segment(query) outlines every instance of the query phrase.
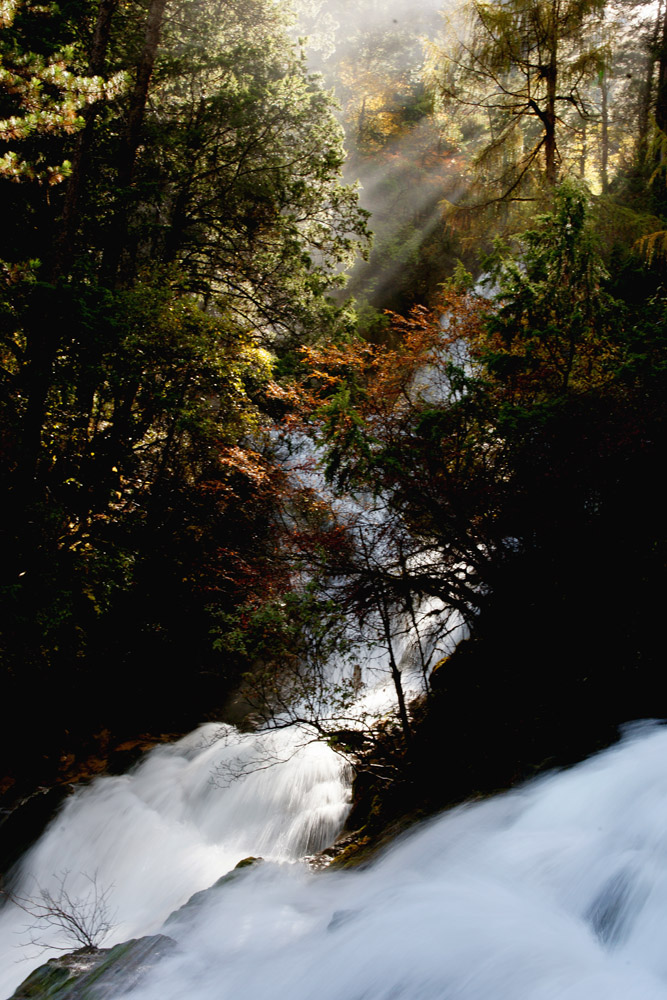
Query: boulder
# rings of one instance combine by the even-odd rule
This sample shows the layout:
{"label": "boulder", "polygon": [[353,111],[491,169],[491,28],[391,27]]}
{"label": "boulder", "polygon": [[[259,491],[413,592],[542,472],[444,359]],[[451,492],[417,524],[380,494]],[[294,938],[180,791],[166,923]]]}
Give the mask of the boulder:
{"label": "boulder", "polygon": [[139,985],[147,972],[176,947],[176,941],[164,935],[156,935],[131,940],[107,949],[96,949],[84,948],[66,955],[53,958],[37,969],[18,987],[10,1000],[106,1000],[126,992]]}

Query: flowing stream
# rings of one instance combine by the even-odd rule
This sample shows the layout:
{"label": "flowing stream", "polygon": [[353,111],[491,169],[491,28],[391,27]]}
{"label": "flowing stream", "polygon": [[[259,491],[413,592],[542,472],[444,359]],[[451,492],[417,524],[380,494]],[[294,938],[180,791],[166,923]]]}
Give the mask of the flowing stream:
{"label": "flowing stream", "polygon": [[516,792],[461,809],[430,822],[395,845],[371,867],[362,871],[310,873],[302,866],[260,866],[237,884],[216,890],[196,918],[172,930],[182,949],[153,973],[150,983],[134,994],[136,1000],[175,1000],[187,995],[202,1000],[244,997],[277,1000],[396,1000],[655,1000],[667,997],[667,730],[655,728],[631,734],[622,745],[568,772],[547,777]]}
{"label": "flowing stream", "polygon": [[[307,742],[307,735],[295,728],[244,736],[231,727],[208,724],[174,745],[158,747],[127,776],[102,778],[73,795],[20,865],[12,889],[19,898],[38,900],[42,888],[58,897],[61,880],[72,899],[90,897],[92,879],[100,892],[107,890],[114,926],[104,945],[159,930],[164,920],[195,892],[208,887],[247,856],[260,856],[278,862],[293,862],[330,844],[342,827],[349,807],[349,783],[344,762],[324,744]],[[45,928],[9,903],[0,912],[0,996],[7,996],[29,971],[59,949],[71,950],[72,941]],[[51,945],[41,957],[39,945],[32,940]]]}
{"label": "flowing stream", "polygon": [[[34,913],[42,907],[45,891],[57,906],[79,911],[89,923],[96,893],[107,899],[112,926],[102,943],[105,947],[160,930],[165,920],[199,890],[206,889],[248,856],[288,866],[331,845],[342,829],[350,807],[351,773],[348,763],[304,725],[281,726],[278,717],[271,728],[244,734],[231,725],[206,724],[175,744],[157,747],[125,776],[99,778],[69,798],[35,846],[28,851],[10,877],[10,891],[23,907],[7,901],[0,908],[0,999],[8,996],[32,970],[51,956],[82,946]],[[379,718],[393,709],[395,697],[387,676],[386,651],[368,646],[360,668],[364,681],[351,716]],[[405,638],[394,647],[402,666],[406,693],[417,693],[425,681]],[[334,659],[327,667],[332,685],[344,675],[346,665]]]}
{"label": "flowing stream", "polygon": [[[9,995],[31,971],[52,956],[82,945],[43,918],[44,906],[72,911],[90,924],[96,896],[108,902],[111,929],[100,943],[106,948],[129,939],[159,932],[165,921],[195,893],[208,888],[246,857],[262,857],[269,880],[285,878],[289,896],[306,874],[300,861],[332,844],[344,826],[351,800],[351,771],[348,763],[325,743],[314,739],[314,729],[299,725],[281,726],[297,716],[313,718],[313,711],[334,720],[332,729],[366,725],[396,711],[396,694],[391,684],[387,641],[400,668],[404,693],[409,698],[424,690],[427,664],[452,651],[466,631],[458,617],[434,601],[424,601],[416,615],[427,623],[435,610],[445,621],[444,631],[435,638],[422,633],[418,643],[410,632],[421,627],[414,617],[409,628],[397,617],[391,638],[372,628],[355,655],[358,684],[355,702],[338,715],[336,689],[350,679],[347,659],[335,656],[323,666],[322,690],[288,715],[273,720],[273,727],[245,734],[230,725],[207,724],[173,745],[158,747],[124,777],[103,777],[78,790],[63,806],[36,845],[27,852],[10,876],[9,888],[17,905],[6,899],[0,910],[0,1000]],[[294,477],[320,491],[327,488],[308,439],[294,439],[283,461]],[[381,529],[380,514],[371,506],[357,506],[346,500],[346,511],[361,519],[366,541]]]}
{"label": "flowing stream", "polygon": [[[311,1000],[601,1000],[667,1000],[667,727],[649,723],[630,728],[619,745],[568,771],[551,774],[518,790],[454,810],[419,826],[363,869],[314,871],[303,859],[332,843],[343,827],[350,805],[350,773],[345,761],[301,726],[242,734],[231,726],[205,725],[174,745],[158,747],[126,776],[100,778],[70,798],[12,874],[12,891],[32,910],[44,890],[57,899],[63,888],[81,911],[96,892],[108,895],[112,927],[103,946],[162,931],[177,942],[131,993],[113,992],[105,1000]],[[0,908],[0,1000],[51,955],[77,946],[9,901]],[[387,653],[379,643],[363,662],[355,718],[378,717],[396,705],[388,678]],[[391,642],[407,694],[423,689],[425,669],[398,622]],[[454,620],[449,631],[428,649],[431,665],[465,633]],[[213,885],[248,855],[265,859],[218,886]],[[175,913],[195,893],[206,889],[198,904]],[[343,662],[331,665],[334,683],[346,668]],[[432,781],[445,783],[448,777],[434,770]]]}
{"label": "flowing stream", "polygon": [[[314,872],[296,859],[329,843],[345,820],[349,793],[345,766],[325,745],[304,743],[292,729],[271,734],[271,751],[255,736],[213,740],[214,727],[204,727],[174,746],[158,748],[129,776],[100,779],[70,800],[23,863],[22,884],[42,883],[53,873],[69,869],[75,883],[80,871],[112,883],[118,923],[109,942],[159,930],[168,913],[250,853],[268,859],[206,894],[197,910],[185,910],[170,921],[166,932],[179,944],[132,994],[133,1000],[236,1000],[240,997],[266,1000],[502,1000],[665,1000],[667,996],[667,729],[654,724],[633,728],[619,745],[566,772],[549,775],[518,790],[453,811],[420,826],[363,870]],[[1,919],[3,996],[39,961],[22,956],[18,915],[6,907]],[[250,773],[227,783],[223,777],[231,763],[252,760]],[[259,757],[274,754],[287,762],[257,770]]]}

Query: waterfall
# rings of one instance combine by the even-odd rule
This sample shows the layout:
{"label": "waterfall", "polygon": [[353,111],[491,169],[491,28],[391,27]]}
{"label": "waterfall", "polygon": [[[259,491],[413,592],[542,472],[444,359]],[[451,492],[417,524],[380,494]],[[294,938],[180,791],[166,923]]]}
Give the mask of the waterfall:
{"label": "waterfall", "polygon": [[266,1000],[460,1000],[666,1000],[667,991],[667,728],[650,724],[630,731],[619,745],[570,770],[546,776],[515,791],[457,809],[419,826],[363,870],[313,872],[294,857],[329,837],[346,812],[345,780],[336,758],[319,744],[300,750],[287,762],[217,790],[206,774],[222,752],[205,728],[174,747],[157,750],[129,777],[102,780],[70,802],[29,858],[32,871],[85,862],[114,877],[123,921],[114,937],[157,929],[166,912],[196,885],[205,885],[247,851],[262,851],[271,861],[245,870],[237,880],[210,890],[199,907],[179,913],[166,930],[179,944],[131,995],[133,1000],[237,1000],[238,996]]}
{"label": "waterfall", "polygon": [[[346,656],[335,655],[322,665],[317,684],[300,705],[298,683],[293,706],[262,730],[243,734],[231,725],[207,724],[173,745],[157,747],[126,776],[100,778],[77,791],[64,805],[35,846],[27,852],[9,878],[12,897],[34,911],[44,892],[57,899],[63,890],[83,907],[96,891],[108,899],[112,928],[101,944],[108,946],[159,931],[165,920],[195,893],[208,888],[241,860],[252,855],[287,867],[333,843],[342,829],[351,804],[351,769],[308,725],[292,724],[295,719],[319,717],[331,730],[369,726],[396,710],[396,691],[391,680],[388,648],[400,668],[402,691],[407,698],[423,693],[427,670],[442,656],[451,652],[466,631],[457,614],[445,611],[439,599],[423,599],[410,621],[394,616],[391,636],[370,615],[365,634],[355,635],[353,687],[357,698],[341,712],[336,691],[352,681]],[[34,917],[8,899],[0,908],[0,1000],[7,995],[36,967],[52,955],[80,946],[70,937],[35,924]],[[287,442],[275,442],[283,464],[294,480],[330,498],[355,524],[365,543],[382,552],[382,504],[330,497],[310,439],[293,433]]]}
{"label": "waterfall", "polygon": [[[345,761],[303,724],[281,728],[277,718],[273,728],[245,734],[228,725],[207,724],[173,745],[157,747],[126,776],[100,778],[71,797],[11,875],[15,897],[30,901],[65,884],[71,899],[85,899],[93,886],[108,896],[112,928],[104,946],[163,931],[177,942],[127,997],[136,1000],[332,1000],[667,1000],[667,728],[651,723],[630,728],[617,746],[567,771],[551,774],[512,792],[458,808],[421,825],[359,871],[314,871],[302,860],[332,843],[342,828],[350,806],[350,771]],[[26,927],[31,917],[8,900],[0,910],[0,999],[8,997],[25,976],[50,955],[73,947],[70,939]],[[379,629],[361,669],[364,686],[350,715],[379,718],[395,705]],[[415,659],[408,633],[399,623],[389,640],[407,693],[424,690],[424,660]],[[465,633],[453,620],[447,633],[428,647],[431,664]],[[243,869],[234,880],[213,885],[247,856],[262,856],[264,864]],[[333,683],[343,678],[345,663],[330,664]],[[178,909],[201,889],[198,907]],[[446,782],[447,776],[434,772],[432,780]],[[41,953],[34,941],[49,945]]]}
{"label": "waterfall", "polygon": [[[342,828],[350,806],[350,773],[347,763],[303,724],[282,728],[277,718],[273,728],[245,734],[228,725],[207,724],[173,745],[157,747],[126,776],[101,778],[72,795],[12,874],[14,897],[30,900],[65,885],[72,900],[88,898],[92,885],[108,896],[112,926],[104,946],[163,931],[178,943],[129,996],[137,1000],[323,1000],[667,1000],[667,728],[649,724],[629,730],[619,745],[569,771],[549,775],[513,792],[456,809],[415,829],[361,871],[314,871],[301,860],[332,843]],[[12,902],[0,907],[0,1000],[50,955],[73,947],[70,939],[26,927],[31,918]],[[433,640],[425,630],[417,658],[409,630],[399,620],[389,640],[406,695],[423,691],[426,647],[431,665],[466,633],[460,620],[444,618],[448,627]],[[394,709],[396,696],[387,670],[387,647],[380,628],[370,634],[361,669],[363,685],[349,716],[367,722]],[[262,856],[264,864],[244,869],[234,880],[209,888],[247,856]],[[343,680],[347,666],[343,660],[328,665],[323,690]],[[425,603],[418,614],[424,622],[443,616],[443,608]],[[193,894],[208,889],[197,905],[175,913]],[[364,531],[373,531],[375,511],[365,512]],[[432,780],[446,782],[448,776],[434,773]]]}
{"label": "waterfall", "polygon": [[[132,996],[133,1000],[236,1000],[240,996],[261,1000],[437,1000],[667,1000],[667,728],[649,724],[632,729],[617,746],[567,771],[546,776],[515,791],[456,809],[420,826],[363,870],[314,872],[294,860],[300,853],[319,847],[336,832],[348,809],[346,775],[339,759],[319,743],[295,749],[300,737],[291,731],[272,734],[272,750],[287,760],[221,787],[210,775],[231,760],[259,753],[256,736],[241,738],[241,746],[213,739],[213,727],[206,727],[172,747],[159,748],[128,777],[102,779],[72,799],[24,862],[24,880],[29,870],[36,880],[55,870],[95,870],[102,881],[113,880],[119,914],[113,940],[157,930],[169,911],[248,853],[263,854],[267,861],[207,893],[201,906],[172,918],[166,932],[178,942],[178,950],[162,960]],[[26,973],[12,965],[7,928],[3,927],[4,994]]]}
{"label": "waterfall", "polygon": [[[69,798],[36,845],[25,855],[11,876],[11,893],[21,900],[39,900],[42,889],[58,897],[63,882],[71,899],[89,899],[92,886],[108,895],[113,927],[102,943],[106,946],[158,931],[169,915],[197,892],[208,887],[247,856],[261,857],[278,864],[291,864],[330,845],[342,829],[350,807],[351,773],[348,763],[304,724],[285,725],[287,718],[276,717],[271,728],[244,734],[231,725],[207,724],[174,744],[157,747],[126,776],[99,778]],[[50,956],[79,946],[70,937],[37,927],[26,912],[8,902],[0,910],[0,1000],[9,994],[30,971]],[[386,650],[368,645],[360,670],[365,681],[347,721],[378,719],[394,709],[395,696],[388,673]],[[395,644],[407,694],[422,691],[424,678],[405,634]],[[334,659],[327,667],[332,685],[341,679],[344,665]],[[453,647],[456,633],[447,640]]]}
{"label": "waterfall", "polygon": [[[349,808],[349,775],[344,761],[321,742],[313,742],[312,734],[300,727],[243,735],[232,727],[207,724],[174,745],[158,747],[127,776],[100,778],[70,798],[37,844],[26,854],[13,878],[13,893],[23,898],[38,898],[41,888],[57,894],[59,880],[66,876],[66,888],[72,899],[87,897],[93,879],[101,891],[108,890],[114,927],[105,945],[158,930],[169,915],[195,892],[208,887],[246,856],[259,856],[278,862],[293,862],[330,844],[342,827]],[[0,911],[0,997],[6,997],[31,970],[60,948],[71,950],[72,940],[45,931],[43,936],[52,946],[43,953],[29,941],[41,934],[27,930],[31,918],[8,902]]]}
{"label": "waterfall", "polygon": [[418,828],[364,871],[311,873],[299,866],[262,866],[234,885],[217,889],[196,917],[171,930],[180,949],[153,972],[147,984],[132,994],[133,1000],[229,1000],[240,997],[267,1000],[459,1000],[666,1000],[667,990],[667,730],[654,728],[631,734],[623,744],[567,772],[550,776],[514,792],[456,810]]}

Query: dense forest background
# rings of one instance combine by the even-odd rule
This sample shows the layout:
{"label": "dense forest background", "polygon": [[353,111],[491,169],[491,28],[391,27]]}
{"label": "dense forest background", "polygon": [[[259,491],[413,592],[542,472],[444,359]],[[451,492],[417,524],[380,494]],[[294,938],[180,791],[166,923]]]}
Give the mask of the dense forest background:
{"label": "dense forest background", "polygon": [[[0,216],[4,222],[0,267],[2,522],[2,695],[6,718],[22,719],[22,737],[3,729],[6,801],[67,776],[90,754],[109,758],[126,740],[182,731],[221,712],[244,678],[254,718],[274,717],[296,691],[311,707],[310,723],[355,762],[370,794],[390,777],[407,799],[437,804],[511,782],[552,761],[570,760],[613,738],[619,722],[667,714],[660,613],[665,544],[663,505],[667,202],[667,16],[663,5],[593,0],[508,0],[447,8],[303,0],[293,13],[266,0],[98,0],[48,4],[3,0],[0,4]],[[358,684],[353,646],[370,634],[389,652],[397,715],[360,737],[345,730],[345,709]],[[417,649],[430,680],[417,704],[405,698],[397,649],[407,641]],[[334,652],[350,665],[333,716],[319,713],[323,664]],[[463,622],[468,636],[446,662],[433,662],[437,639]],[[423,775],[427,758],[444,776],[437,789]]]}

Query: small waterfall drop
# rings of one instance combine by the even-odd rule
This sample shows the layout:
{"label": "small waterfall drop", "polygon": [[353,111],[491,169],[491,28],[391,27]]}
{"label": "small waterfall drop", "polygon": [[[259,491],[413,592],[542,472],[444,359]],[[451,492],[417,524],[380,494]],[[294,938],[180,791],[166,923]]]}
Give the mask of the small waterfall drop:
{"label": "small waterfall drop", "polygon": [[[20,899],[37,900],[42,889],[56,894],[64,879],[71,899],[86,899],[93,884],[108,895],[114,928],[102,943],[106,947],[132,938],[158,932],[166,919],[195,893],[208,888],[246,856],[259,856],[279,866],[294,867],[295,862],[330,845],[341,831],[351,806],[351,767],[307,726],[289,723],[298,717],[312,717],[313,703],[300,708],[297,701],[293,714],[275,718],[269,728],[246,734],[228,725],[207,724],[173,745],[157,747],[126,776],[98,778],[67,801],[36,845],[27,852],[12,875],[11,891]],[[74,941],[50,932],[40,936],[50,947],[40,950],[31,945],[30,917],[9,901],[0,908],[0,1000],[9,995],[31,971],[54,954],[79,947]],[[344,728],[367,725],[396,711],[396,692],[390,679],[386,636],[374,628],[358,650],[359,687],[355,703],[345,710]],[[427,663],[417,655],[411,631],[399,620],[390,641],[407,699],[424,692]],[[346,680],[349,664],[334,655],[324,666],[321,699],[315,707],[336,728],[336,695],[328,705],[329,693]],[[419,641],[428,645],[428,666],[452,651],[466,630],[456,614],[449,612],[443,634],[431,639],[425,630]],[[441,601],[426,599],[418,613],[427,623],[436,610],[442,615]],[[379,512],[363,509],[366,538],[379,526]],[[322,471],[307,463],[300,475],[310,477],[311,484],[323,489]],[[313,445],[307,440],[296,447],[297,463],[310,456]]]}
{"label": "small waterfall drop", "polygon": [[[105,946],[158,930],[169,915],[195,892],[207,888],[246,856],[260,856],[278,862],[293,862],[330,844],[342,827],[349,808],[349,773],[344,761],[323,743],[313,741],[312,733],[298,727],[243,735],[232,727],[207,724],[174,745],[158,747],[127,776],[101,778],[69,799],[36,845],[26,854],[14,876],[13,892],[24,898],[37,898],[41,889],[57,892],[58,880],[66,876],[66,890],[75,899],[89,893],[92,878],[101,890],[109,889],[109,906],[115,914],[113,931],[104,942]],[[29,916],[8,902],[0,911],[0,994],[4,999],[33,968],[59,949],[72,950],[72,941],[51,933],[43,936],[55,945],[42,954],[30,943]]]}
{"label": "small waterfall drop", "polygon": [[[566,772],[549,775],[512,792],[462,807],[421,825],[363,870],[313,872],[295,859],[332,839],[345,818],[349,794],[344,764],[323,744],[304,744],[305,733],[289,729],[268,734],[242,736],[207,725],[172,747],[161,747],[127,777],[101,779],[72,798],[22,864],[22,878],[39,881],[63,870],[95,872],[102,883],[113,881],[118,918],[112,941],[158,931],[169,913],[248,854],[263,855],[268,861],[207,892],[198,906],[173,916],[165,930],[178,944],[130,995],[135,1000],[234,1000],[240,996],[263,1000],[419,1000],[667,1000],[667,728],[648,724],[630,730],[620,744]],[[6,906],[2,918],[4,996],[30,971],[15,965],[17,921]],[[224,773],[251,763],[249,773],[224,785]],[[279,756],[285,762],[257,768]]]}
{"label": "small waterfall drop", "polygon": [[666,1000],[667,984],[667,729],[654,727],[629,735],[622,744],[567,772],[548,776],[512,793],[461,808],[425,824],[400,841],[366,870],[314,873],[299,865],[268,864],[250,870],[234,883],[212,890],[201,909],[171,922],[168,930],[180,947],[151,972],[147,981],[130,995],[133,1000],[235,1000],[240,996],[261,1000],[407,1000]]}

